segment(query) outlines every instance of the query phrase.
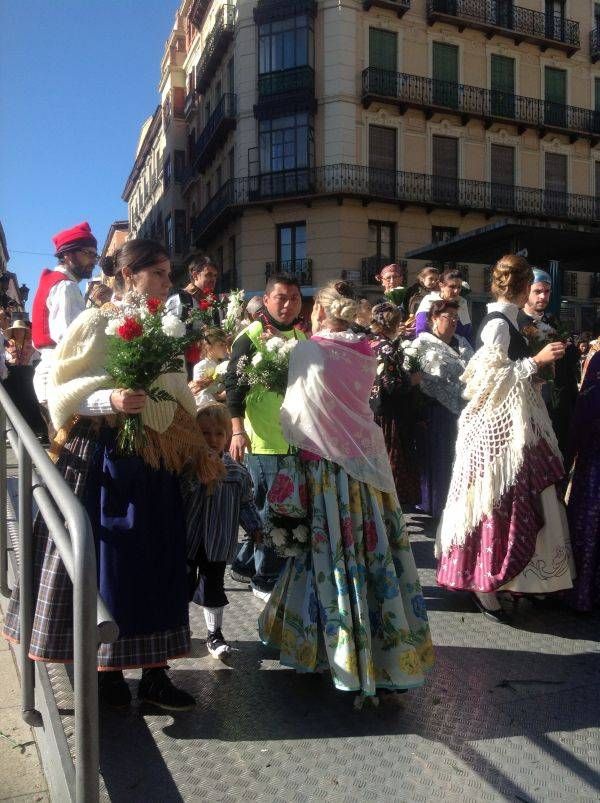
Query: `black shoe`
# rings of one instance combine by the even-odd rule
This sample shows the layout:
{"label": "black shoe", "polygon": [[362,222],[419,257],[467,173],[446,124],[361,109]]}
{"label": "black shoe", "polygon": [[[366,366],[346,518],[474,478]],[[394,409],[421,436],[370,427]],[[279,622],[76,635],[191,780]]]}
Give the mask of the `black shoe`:
{"label": "black shoe", "polygon": [[223,636],[221,629],[219,628],[214,632],[208,634],[206,643],[209,653],[214,657],[218,659],[224,659],[231,650],[230,646],[226,641]]}
{"label": "black shoe", "polygon": [[481,602],[475,593],[471,593],[471,597],[473,602],[477,609],[484,614],[484,616],[497,623],[507,624],[511,624],[511,616],[502,608],[495,610],[486,608]]}
{"label": "black shoe", "polygon": [[188,711],[193,709],[196,704],[195,699],[188,693],[175,687],[166,672],[165,668],[149,668],[143,669],[137,695],[140,701],[152,704],[164,710],[181,711]]}
{"label": "black shoe", "polygon": [[231,568],[229,574],[231,579],[238,583],[249,584],[252,577],[252,575],[246,575],[236,571]]}
{"label": "black shoe", "polygon": [[128,707],[131,702],[132,696],[127,683],[124,678],[122,671],[102,671],[98,673],[98,683],[99,699],[100,703],[112,708],[120,709]]}

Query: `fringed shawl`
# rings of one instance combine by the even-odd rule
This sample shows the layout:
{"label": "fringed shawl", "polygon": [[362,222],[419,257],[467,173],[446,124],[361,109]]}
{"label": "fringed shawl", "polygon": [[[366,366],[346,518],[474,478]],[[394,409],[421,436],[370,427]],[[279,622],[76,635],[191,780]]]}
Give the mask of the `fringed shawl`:
{"label": "fringed shawl", "polygon": [[525,448],[544,439],[559,460],[561,455],[544,402],[531,379],[520,376],[517,365],[509,359],[499,345],[481,347],[469,363],[461,379],[465,384],[464,397],[469,400],[460,417],[455,459],[447,502],[437,535],[436,555],[447,554],[453,546],[464,546],[467,537],[493,509],[507,490],[512,487],[523,464]]}

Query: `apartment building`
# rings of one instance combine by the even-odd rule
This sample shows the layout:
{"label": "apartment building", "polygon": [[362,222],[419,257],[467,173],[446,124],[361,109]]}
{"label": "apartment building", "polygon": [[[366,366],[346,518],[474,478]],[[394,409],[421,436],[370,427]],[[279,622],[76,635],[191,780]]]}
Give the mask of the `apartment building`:
{"label": "apartment building", "polygon": [[[136,185],[151,168],[153,147],[161,154],[184,150],[182,179],[171,207],[172,220],[179,211],[181,242],[189,238],[189,252],[206,251],[223,267],[224,284],[259,290],[270,273],[281,269],[297,274],[306,287],[314,286],[342,273],[369,288],[381,264],[405,260],[410,279],[430,256],[426,247],[454,242],[456,237],[510,224],[519,235],[495,244],[495,249],[524,246],[535,261],[556,259],[564,267],[565,315],[582,327],[600,310],[600,283],[590,256],[597,249],[600,189],[600,3],[585,0],[440,0],[183,0],[163,63],[162,105],[143,132],[132,177]],[[486,267],[498,254],[468,241],[451,259],[439,248],[441,263],[458,262],[468,273],[476,306],[486,298]],[[176,135],[165,132],[164,98],[170,99]],[[564,252],[584,241],[588,251],[575,263]],[[146,220],[139,191],[132,221]],[[551,253],[549,245],[558,230],[563,252]],[[150,189],[144,210],[152,208]]]}
{"label": "apartment building", "polygon": [[160,101],[151,117],[144,122],[139,136],[134,164],[126,182],[122,197],[128,205],[129,236],[162,240],[171,252],[175,277],[180,279],[184,272],[184,261],[189,249],[189,239],[187,235],[187,211],[181,188],[185,166],[187,133],[184,114],[185,88],[184,64],[186,53],[185,31],[181,14],[176,14],[174,26],[167,40],[161,64],[158,89]]}

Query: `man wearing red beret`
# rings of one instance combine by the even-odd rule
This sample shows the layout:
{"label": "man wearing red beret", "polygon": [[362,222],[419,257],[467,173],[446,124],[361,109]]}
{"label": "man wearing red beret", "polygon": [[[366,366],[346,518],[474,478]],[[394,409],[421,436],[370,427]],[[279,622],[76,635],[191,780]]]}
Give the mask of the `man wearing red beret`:
{"label": "man wearing red beret", "polygon": [[55,349],[70,324],[85,308],[85,302],[78,285],[80,281],[90,278],[98,258],[96,241],[87,222],[83,222],[71,228],[58,233],[52,238],[56,251],[58,265],[52,269],[43,269],[32,305],[32,336],[34,345],[41,352],[41,360],[36,369],[34,379],[34,387],[39,403],[45,405],[47,400],[46,384]]}

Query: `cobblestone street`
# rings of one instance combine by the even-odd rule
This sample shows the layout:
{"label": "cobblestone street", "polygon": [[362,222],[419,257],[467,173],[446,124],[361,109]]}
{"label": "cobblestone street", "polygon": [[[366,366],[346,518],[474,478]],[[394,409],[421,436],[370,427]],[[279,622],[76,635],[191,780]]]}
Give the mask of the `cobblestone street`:
{"label": "cobblestone street", "polygon": [[[423,518],[410,516],[414,552],[426,592],[438,661],[425,687],[376,710],[368,704],[361,712],[353,711],[351,695],[334,691],[327,677],[303,676],[280,667],[274,654],[257,642],[256,620],[261,604],[245,587],[227,580],[228,606],[224,630],[236,650],[228,666],[215,661],[206,651],[203,619],[199,609],[193,610],[194,656],[173,664],[175,679],[199,699],[195,712],[174,717],[133,706],[129,714],[104,713],[102,724],[102,770],[105,796],[114,801],[287,801],[493,801],[597,801],[600,793],[600,695],[599,616],[575,616],[554,603],[533,605],[525,599],[519,603],[513,627],[498,626],[473,611],[467,597],[447,594],[435,586],[432,539]],[[51,670],[68,736],[71,730],[72,698],[63,667]],[[131,673],[134,694],[139,672]]]}

